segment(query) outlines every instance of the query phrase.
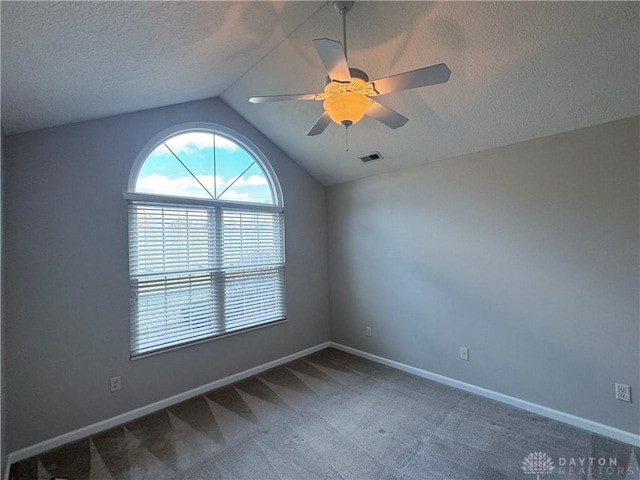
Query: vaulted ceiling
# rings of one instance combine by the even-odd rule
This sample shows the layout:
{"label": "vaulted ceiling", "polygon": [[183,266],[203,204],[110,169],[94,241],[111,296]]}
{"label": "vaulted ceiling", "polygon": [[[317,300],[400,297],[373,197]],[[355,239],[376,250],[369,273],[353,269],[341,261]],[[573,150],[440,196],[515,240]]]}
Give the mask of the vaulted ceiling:
{"label": "vaulted ceiling", "polygon": [[[397,169],[640,114],[639,100],[640,68],[640,4],[636,2],[357,2],[347,17],[349,65],[366,71],[373,79],[443,62],[453,71],[448,83],[385,95],[379,100],[410,119],[406,125],[394,131],[368,117],[349,129],[349,151],[345,151],[345,128],[332,123],[323,134],[312,138],[305,135],[322,112],[321,102],[307,101],[250,104],[249,96],[321,92],[327,74],[310,40],[325,37],[342,41],[342,19],[328,2],[59,2],[1,1],[2,126],[9,135],[47,127],[199,99],[219,96],[326,186]],[[364,164],[358,158],[378,150],[385,158]]]}

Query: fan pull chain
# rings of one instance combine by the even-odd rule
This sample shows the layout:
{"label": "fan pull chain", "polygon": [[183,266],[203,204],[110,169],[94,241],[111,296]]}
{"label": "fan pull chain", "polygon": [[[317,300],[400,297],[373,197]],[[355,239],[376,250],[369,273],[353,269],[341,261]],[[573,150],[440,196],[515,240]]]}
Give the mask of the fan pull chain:
{"label": "fan pull chain", "polygon": [[345,127],[345,147],[346,145],[345,151],[349,151],[348,134],[348,127]]}

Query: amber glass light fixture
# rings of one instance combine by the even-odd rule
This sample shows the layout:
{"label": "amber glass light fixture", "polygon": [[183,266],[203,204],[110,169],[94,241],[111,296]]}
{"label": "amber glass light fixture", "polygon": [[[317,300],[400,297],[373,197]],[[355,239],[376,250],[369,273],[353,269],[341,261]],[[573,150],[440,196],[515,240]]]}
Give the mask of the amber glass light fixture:
{"label": "amber glass light fixture", "polygon": [[348,82],[333,81],[328,77],[325,87],[324,93],[319,95],[317,99],[324,99],[323,106],[326,112],[335,123],[348,127],[360,121],[373,102],[367,95],[374,94],[373,88],[368,82],[368,77],[365,72],[357,69],[349,69],[351,77]]}
{"label": "amber glass light fixture", "polygon": [[323,104],[325,110],[333,121],[346,127],[348,127],[360,121],[371,104],[372,100],[359,93],[346,91],[348,92],[337,93],[331,96],[326,99]]}

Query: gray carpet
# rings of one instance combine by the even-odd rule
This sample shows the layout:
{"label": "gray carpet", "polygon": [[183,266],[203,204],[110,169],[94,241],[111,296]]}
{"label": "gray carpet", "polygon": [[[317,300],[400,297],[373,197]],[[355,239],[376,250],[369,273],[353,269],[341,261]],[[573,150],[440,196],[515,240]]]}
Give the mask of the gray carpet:
{"label": "gray carpet", "polygon": [[[10,479],[49,480],[53,475],[73,480],[98,479],[102,480],[323,479],[455,479],[465,480],[530,479],[544,480],[561,479],[640,479],[640,454],[639,449],[552,420],[420,378],[332,349],[328,349],[110,430],[12,465]],[[604,468],[597,464],[605,459]]]}

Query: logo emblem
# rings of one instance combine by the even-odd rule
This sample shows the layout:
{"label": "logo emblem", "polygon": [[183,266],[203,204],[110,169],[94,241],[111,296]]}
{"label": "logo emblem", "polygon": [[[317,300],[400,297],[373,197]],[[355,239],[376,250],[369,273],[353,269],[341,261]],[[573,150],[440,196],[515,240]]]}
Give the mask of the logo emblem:
{"label": "logo emblem", "polygon": [[522,469],[527,474],[536,474],[536,480],[540,480],[540,475],[551,474],[554,469],[553,461],[551,459],[545,452],[532,452],[524,459]]}

